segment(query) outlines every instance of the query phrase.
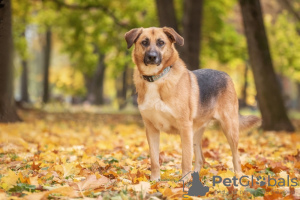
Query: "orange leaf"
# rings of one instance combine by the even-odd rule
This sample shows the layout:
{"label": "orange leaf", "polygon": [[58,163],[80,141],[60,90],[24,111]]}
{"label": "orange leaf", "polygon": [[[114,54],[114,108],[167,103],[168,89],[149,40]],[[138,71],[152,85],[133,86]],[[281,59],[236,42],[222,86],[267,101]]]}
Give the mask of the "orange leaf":
{"label": "orange leaf", "polygon": [[163,193],[163,196],[168,196],[166,197],[173,195],[173,193],[171,189],[170,188],[166,188]]}
{"label": "orange leaf", "polygon": [[289,168],[281,164],[283,163],[280,162],[274,162],[270,164],[270,166],[273,172],[278,173],[282,171],[286,171],[290,169]]}
{"label": "orange leaf", "polygon": [[282,194],[280,193],[274,192],[274,193],[267,195],[265,193],[264,200],[271,200],[278,199],[282,198]]}

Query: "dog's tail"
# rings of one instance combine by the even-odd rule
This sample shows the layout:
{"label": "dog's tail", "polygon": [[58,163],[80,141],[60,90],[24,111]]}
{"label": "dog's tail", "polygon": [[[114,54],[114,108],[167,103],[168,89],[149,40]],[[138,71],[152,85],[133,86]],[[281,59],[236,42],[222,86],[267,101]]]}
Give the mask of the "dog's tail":
{"label": "dog's tail", "polygon": [[253,127],[255,127],[260,126],[262,121],[259,117],[251,115],[247,116],[245,116],[239,115],[239,130],[242,131],[249,129]]}

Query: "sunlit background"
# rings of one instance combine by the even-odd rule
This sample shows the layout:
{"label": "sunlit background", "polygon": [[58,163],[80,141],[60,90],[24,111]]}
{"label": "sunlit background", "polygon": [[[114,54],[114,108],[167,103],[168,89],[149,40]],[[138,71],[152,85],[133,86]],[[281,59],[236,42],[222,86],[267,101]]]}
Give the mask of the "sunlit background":
{"label": "sunlit background", "polygon": [[[127,50],[124,35],[130,28],[160,26],[157,8],[158,4],[155,0],[140,1],[136,0],[92,1],[70,0],[66,1],[54,0],[34,0],[30,1],[14,0],[12,4],[13,8],[14,64],[15,69],[14,82],[16,100],[22,102],[29,102],[36,106],[41,106],[45,102],[52,103],[45,108],[58,109],[65,108],[71,105],[83,105],[87,108],[91,105],[102,105],[95,110],[109,112],[121,110],[135,110],[136,99],[135,90],[132,80],[134,65],[131,59],[131,50]],[[256,92],[252,72],[250,67],[242,19],[238,2],[234,0],[223,0],[222,3],[218,1],[204,1],[203,14],[201,25],[201,50],[199,56],[201,68],[209,68],[221,70],[227,72],[233,79],[242,106],[253,110],[257,109]],[[262,9],[274,67],[281,86],[281,91],[287,108],[294,111],[300,108],[300,53],[299,19],[278,1],[261,0]],[[182,34],[183,0],[174,0],[178,32]],[[294,12],[300,12],[300,0],[292,1]],[[49,81],[48,91],[45,95],[45,85]],[[49,68],[49,74],[44,74]],[[86,7],[91,4],[95,7]]]}

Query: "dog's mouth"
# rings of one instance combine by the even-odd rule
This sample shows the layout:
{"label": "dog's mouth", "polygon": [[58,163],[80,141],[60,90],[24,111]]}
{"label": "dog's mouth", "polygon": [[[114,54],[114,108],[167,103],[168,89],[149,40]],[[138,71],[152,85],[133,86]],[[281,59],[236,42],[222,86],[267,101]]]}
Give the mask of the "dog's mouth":
{"label": "dog's mouth", "polygon": [[150,65],[154,65],[158,66],[162,63],[160,62],[145,62],[144,60],[144,64],[147,66]]}

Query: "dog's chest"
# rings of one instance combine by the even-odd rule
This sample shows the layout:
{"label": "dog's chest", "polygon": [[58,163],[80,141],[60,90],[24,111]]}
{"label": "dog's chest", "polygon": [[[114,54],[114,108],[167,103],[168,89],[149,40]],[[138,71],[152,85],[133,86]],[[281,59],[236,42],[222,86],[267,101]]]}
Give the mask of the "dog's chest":
{"label": "dog's chest", "polygon": [[147,89],[144,99],[143,103],[139,105],[139,109],[143,117],[150,121],[156,129],[166,132],[170,132],[173,126],[171,122],[174,122],[174,112],[170,106],[165,102],[161,99],[161,96],[159,92],[157,84],[153,83],[150,83],[146,85]]}

